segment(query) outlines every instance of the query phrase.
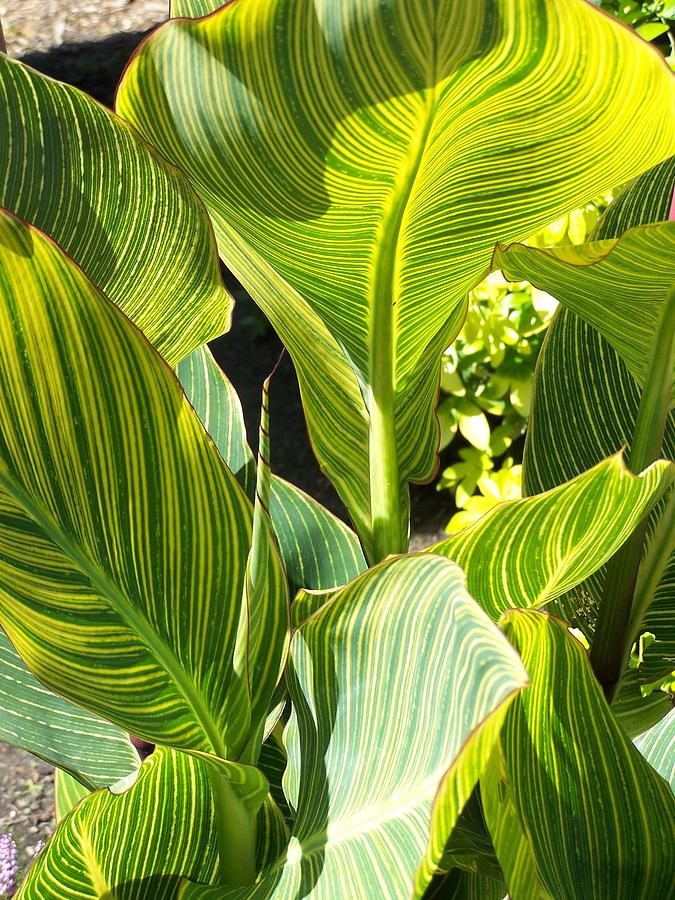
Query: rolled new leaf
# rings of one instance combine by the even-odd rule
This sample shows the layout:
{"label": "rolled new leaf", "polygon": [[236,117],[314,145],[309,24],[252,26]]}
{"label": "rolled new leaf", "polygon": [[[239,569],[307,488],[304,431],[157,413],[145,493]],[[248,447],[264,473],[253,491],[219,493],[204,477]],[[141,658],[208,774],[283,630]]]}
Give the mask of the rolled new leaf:
{"label": "rolled new leaf", "polygon": [[520,653],[532,681],[530,689],[517,698],[507,713],[500,741],[511,798],[530,844],[543,886],[552,896],[583,900],[590,897],[611,897],[620,900],[648,900],[669,895],[672,887],[672,835],[675,824],[675,800],[668,785],[645,761],[613,717],[591,669],[585,648],[569,633],[566,623],[541,612],[520,610],[508,613],[501,622],[505,633]]}
{"label": "rolled new leaf", "polygon": [[204,764],[188,755],[159,747],[142,765],[136,783],[119,795],[103,789],[82,800],[59,824],[52,838],[31,866],[16,896],[17,900],[60,900],[69,897],[85,900],[112,897],[139,900],[174,900],[181,877],[185,876],[204,883],[212,883],[216,877],[217,855],[210,791]]}
{"label": "rolled new leaf", "polygon": [[618,454],[569,482],[543,494],[499,504],[474,524],[428,549],[454,561],[466,571],[468,589],[495,621],[509,608],[539,606],[555,599],[580,584],[601,567],[625,542],[643,516],[651,510],[675,482],[675,465],[660,460],[638,476],[633,475],[624,463],[622,454]]}
{"label": "rolled new leaf", "polygon": [[[406,482],[429,480],[435,472],[439,429],[435,417],[440,355],[461,326],[468,292],[488,267],[495,240],[520,239],[603,190],[637,175],[645,163],[661,159],[675,147],[674,83],[662,58],[628,31],[581,0],[484,0],[480,2],[405,0],[250,0],[228,4],[204,19],[174,19],[154,33],[133,58],[120,87],[116,109],[187,174],[211,213],[222,258],[265,311],[288,348],[297,369],[311,440],[321,463],[347,505],[371,561],[405,549],[407,542]],[[192,16],[206,8],[190,0],[176,9]]]}
{"label": "rolled new leaf", "polygon": [[[428,554],[393,559],[369,571],[344,588],[293,634],[288,685],[293,711],[284,739],[289,754],[283,789],[297,816],[285,858],[253,887],[233,890],[185,885],[181,898],[286,898],[304,894],[320,898],[405,896],[413,890],[418,865],[439,846],[443,846],[488,757],[502,717],[513,697],[528,683],[526,674],[513,650],[465,590],[463,573],[448,561]],[[441,784],[447,804],[441,811],[433,802]]]}
{"label": "rolled new leaf", "polygon": [[0,630],[0,739],[29,752],[60,768],[90,790],[110,785],[137,769],[140,763],[138,755],[127,734],[121,729],[68,702],[48,689],[36,679],[16,652],[4,631]]}
{"label": "rolled new leaf", "polygon": [[[139,332],[58,247],[38,231],[6,213],[0,215],[0,558],[0,623],[33,673],[54,691],[148,741],[235,759],[255,727],[232,665],[251,531],[251,505],[190,407],[173,374]],[[256,702],[274,690],[285,635],[269,630],[265,659],[254,686]],[[276,605],[287,601],[281,563],[272,551],[267,594],[272,622]]]}
{"label": "rolled new leaf", "polygon": [[85,271],[94,284],[124,311],[139,327],[164,358],[172,365],[198,346],[229,329],[232,302],[220,279],[212,229],[206,211],[184,176],[143,141],[129,125],[77,89],[46,77],[20,63],[0,56],[0,204],[50,235]]}
{"label": "rolled new leaf", "polygon": [[[366,570],[366,563],[358,539],[353,531],[310,496],[278,476],[271,475],[269,510],[273,528],[288,580],[291,599],[302,588],[313,590],[325,590],[344,585]],[[184,360],[177,368],[177,374],[189,400],[230,468],[246,491],[249,498],[253,499],[255,487],[255,462],[247,440],[241,403],[235,389],[220,369],[207,348],[200,348]]]}

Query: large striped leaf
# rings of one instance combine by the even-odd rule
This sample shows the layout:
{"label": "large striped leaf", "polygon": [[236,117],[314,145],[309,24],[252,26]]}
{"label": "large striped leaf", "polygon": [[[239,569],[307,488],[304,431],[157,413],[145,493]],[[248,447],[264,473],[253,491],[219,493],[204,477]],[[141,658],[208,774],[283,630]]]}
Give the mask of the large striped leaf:
{"label": "large striped leaf", "polygon": [[651,766],[667,780],[675,794],[675,709],[671,709],[669,713],[657,724],[634,740],[635,745]]}
{"label": "large striped leaf", "polygon": [[[632,441],[641,390],[614,348],[593,328],[571,311],[559,310],[550,328],[538,361],[534,384],[532,414],[525,448],[524,483],[525,493],[534,494],[564,483]],[[645,651],[641,668],[629,671],[624,696],[618,698],[617,709],[627,710],[624,720],[631,734],[644,730],[639,683],[650,683],[675,669],[675,553],[653,556],[647,569],[655,581],[644,596],[638,583],[638,617],[634,623],[636,633],[648,631],[657,638]],[[639,178],[610,206],[594,236],[600,240],[616,238],[630,228],[668,219],[675,183],[675,156]],[[591,639],[594,633],[599,598],[605,576],[601,570],[576,591],[554,603],[563,616]],[[675,460],[675,415],[672,411],[667,422],[662,456]],[[655,528],[654,513],[650,530]],[[644,702],[651,705],[653,696]]]}
{"label": "large striped leaf", "polygon": [[[251,533],[251,506],[186,400],[173,374],[139,332],[47,237],[8,214],[0,214],[0,515],[0,621],[20,654],[42,682],[71,700],[150,741],[237,759],[257,723],[249,721],[250,704],[242,702],[243,689],[232,665]],[[269,631],[264,658],[255,659],[254,701],[264,706],[276,683],[285,634]],[[268,585],[271,608],[286,602],[282,568],[272,552]]]}
{"label": "large striped leaf", "polygon": [[454,561],[466,571],[468,589],[495,621],[509,608],[540,606],[576,587],[606,563],[628,538],[642,518],[675,483],[675,465],[661,460],[636,477],[624,465],[623,454],[618,454],[567,483],[543,494],[499,504],[474,524],[428,549]]}
{"label": "large striped leaf", "polygon": [[90,789],[109,785],[126,776],[137,768],[140,760],[126,733],[120,729],[77,707],[51,692],[35,678],[18,655],[4,632],[0,628],[0,740],[21,748],[72,774],[77,780]]}
{"label": "large striped leaf", "polygon": [[[432,807],[438,788],[447,781],[470,791],[481,772],[477,769],[456,777],[465,750],[493,717],[500,719],[507,705],[528,680],[516,654],[465,590],[463,574],[451,562],[428,554],[393,559],[369,571],[339,592],[293,635],[288,686],[294,710],[285,735],[289,761],[283,788],[297,815],[286,858],[253,888],[233,891],[186,886],[182,898],[280,898],[405,897],[412,891],[416,869],[427,852],[430,830],[435,844],[442,826],[455,825],[448,813],[443,823]],[[462,807],[453,810],[455,821]]]}
{"label": "large striped leaf", "polygon": [[[462,0],[251,0],[228,4],[206,19],[170,21],[143,44],[128,69],[118,94],[117,110],[186,172],[211,213],[222,258],[265,311],[291,353],[298,372],[311,440],[318,457],[348,507],[371,560],[405,548],[407,537],[406,482],[430,480],[435,470],[438,429],[434,414],[440,355],[460,327],[467,293],[488,266],[494,241],[522,238],[601,190],[637,174],[646,162],[659,160],[675,146],[674,82],[661,59],[625,29],[581,0],[482,0],[468,5]],[[204,10],[187,2],[184,12]]]}
{"label": "large striped leaf", "polygon": [[21,900],[83,900],[114,897],[120,900],[174,900],[181,875],[208,883],[214,881],[217,864],[216,845],[209,787],[204,764],[189,755],[159,747],[141,767],[136,783],[119,796],[104,789],[81,801],[71,813],[61,821],[53,837],[32,865],[16,897]]}
{"label": "large striped leaf", "polygon": [[[365,570],[367,564],[355,533],[311,497],[281,478],[272,475],[269,501],[269,509],[273,527],[288,578],[291,598],[301,589],[324,590],[347,584]],[[247,441],[241,404],[234,388],[222,372],[207,348],[200,348],[177,367],[177,373],[189,400],[230,468],[252,500],[255,488],[255,463]]]}
{"label": "large striped leaf", "polygon": [[519,244],[497,248],[493,260],[493,268],[501,270],[509,281],[526,281],[554,296],[566,307],[581,317],[606,339],[627,365],[629,371],[640,386],[644,385],[648,362],[652,354],[658,324],[663,315],[664,306],[675,286],[675,221],[634,227],[618,238],[544,250]]}
{"label": "large striped leaf", "polygon": [[196,18],[211,13],[225,4],[219,0],[170,0],[170,13],[173,18],[180,17]]}
{"label": "large striped leaf", "polygon": [[613,717],[591,669],[585,649],[569,632],[566,623],[540,612],[518,610],[507,614],[502,622],[505,633],[520,652],[531,679],[531,688],[518,697],[507,713],[501,741],[510,793],[525,834],[530,841],[544,888],[555,898],[586,900],[590,897],[617,900],[649,900],[670,895],[672,888],[672,836],[675,825],[675,800],[668,785],[644,760]]}
{"label": "large striped leaf", "polygon": [[208,216],[186,179],[120,119],[78,90],[48,78],[0,54],[0,201],[0,205],[21,216],[56,240],[86,272],[92,281],[139,326],[160,353],[173,364],[199,345],[229,329],[231,301],[220,280],[212,230]]}
{"label": "large striped leaf", "polygon": [[79,802],[90,794],[90,791],[74,778],[65,771],[57,768],[54,773],[54,797],[55,817],[57,822],[64,818]]}

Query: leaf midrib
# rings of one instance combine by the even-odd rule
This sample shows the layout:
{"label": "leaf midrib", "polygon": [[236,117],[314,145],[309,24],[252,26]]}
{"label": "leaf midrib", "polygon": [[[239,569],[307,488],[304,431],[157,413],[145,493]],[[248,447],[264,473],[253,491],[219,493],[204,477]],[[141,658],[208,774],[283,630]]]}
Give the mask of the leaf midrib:
{"label": "leaf midrib", "polygon": [[219,730],[194,682],[185,670],[172,648],[160,637],[146,617],[137,610],[130,599],[95,561],[91,559],[84,549],[39,506],[5,468],[5,472],[0,472],[0,484],[21,506],[28,515],[59,548],[86,576],[92,585],[110,604],[130,630],[137,635],[166,673],[201,727],[214,752],[223,758],[227,758],[227,751]]}

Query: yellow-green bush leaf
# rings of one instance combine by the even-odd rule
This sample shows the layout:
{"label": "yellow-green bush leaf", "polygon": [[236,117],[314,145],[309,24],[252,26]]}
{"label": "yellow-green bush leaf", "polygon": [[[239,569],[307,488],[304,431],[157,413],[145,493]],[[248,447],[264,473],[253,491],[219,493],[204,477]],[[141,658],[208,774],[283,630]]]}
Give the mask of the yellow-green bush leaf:
{"label": "yellow-green bush leaf", "polygon": [[543,494],[501,503],[472,525],[428,550],[450,558],[466,571],[468,589],[495,621],[509,608],[538,606],[553,600],[581,583],[603,565],[626,540],[641,519],[675,482],[675,465],[661,460],[636,477],[624,465],[622,454],[618,454],[569,482]]}
{"label": "yellow-green bush leaf", "polygon": [[[285,635],[270,629],[264,658],[256,659],[256,681],[252,686],[232,667],[251,532],[251,506],[203,428],[172,373],[140,333],[49,238],[8,214],[1,214],[0,229],[0,623],[31,670],[53,690],[146,740],[236,759],[256,724],[249,721],[251,703],[266,704],[276,683]],[[287,603],[281,563],[272,552],[267,594],[272,622],[277,604]]]}
{"label": "yellow-green bush leaf", "polygon": [[84,270],[92,281],[131,318],[170,365],[229,328],[231,301],[219,276],[213,232],[205,209],[184,177],[141,139],[124,121],[77,89],[44,76],[22,64],[0,55],[0,204],[50,235]]}
{"label": "yellow-green bush leaf", "polygon": [[[284,735],[289,758],[283,788],[296,817],[286,857],[256,885],[242,889],[185,887],[181,898],[289,898],[301,895],[323,900],[347,897],[405,897],[412,891],[418,866],[437,844],[442,848],[488,757],[495,735],[489,727],[528,681],[514,650],[465,590],[463,573],[449,561],[429,555],[398,557],[370,570],[340,591],[296,631],[292,640],[290,670],[287,677],[293,713]],[[486,725],[490,740],[482,742],[482,754],[464,752]],[[456,805],[439,810],[433,803],[440,786],[451,782],[444,799]]]}
{"label": "yellow-green bush leaf", "polygon": [[675,145],[675,82],[658,54],[616,22],[580,0],[481,0],[468,5],[460,0],[249,0],[230,4],[205,19],[170,21],[144,43],[128,68],[118,95],[117,110],[186,172],[211,213],[222,258],[265,311],[288,348],[298,372],[311,440],[321,463],[346,502],[371,560],[405,548],[407,536],[406,482],[430,480],[435,470],[439,428],[434,416],[441,354],[462,323],[467,293],[488,267],[495,240],[519,239],[668,154]]}
{"label": "yellow-green bush leaf", "polygon": [[605,897],[614,900],[647,900],[668,896],[672,888],[672,836],[675,825],[675,800],[668,785],[645,761],[617,723],[592,672],[585,648],[570,634],[565,623],[541,612],[520,610],[508,613],[503,620],[504,632],[521,654],[531,680],[531,688],[519,695],[507,712],[501,741],[512,800],[529,839],[544,887],[552,896],[575,900]]}

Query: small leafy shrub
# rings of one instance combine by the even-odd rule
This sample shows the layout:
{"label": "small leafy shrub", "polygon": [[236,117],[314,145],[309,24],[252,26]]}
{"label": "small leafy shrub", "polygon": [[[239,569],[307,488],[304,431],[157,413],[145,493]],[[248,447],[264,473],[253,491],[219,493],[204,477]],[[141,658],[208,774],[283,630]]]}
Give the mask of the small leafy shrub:
{"label": "small leafy shrub", "polygon": [[[354,0],[341,4],[292,0],[174,0],[171,20],[139,47],[118,89],[116,113],[0,54],[0,237],[0,735],[55,764],[58,828],[19,886],[19,900],[117,897],[138,900],[455,897],[653,900],[672,887],[673,771],[668,754],[675,722],[666,692],[642,690],[673,671],[675,421],[671,412],[675,346],[674,79],[653,49],[582,0],[450,1]],[[424,553],[408,553],[409,482],[434,478],[440,439],[436,409],[441,358],[463,325],[468,296],[491,268],[513,285],[527,281],[561,302],[538,358],[522,478],[527,496],[504,503]],[[219,279],[218,256],[273,323],[297,367],[311,445],[351,514],[353,530],[272,471],[270,383],[263,383],[258,460],[250,451],[238,396],[206,346],[230,326],[232,299]],[[585,245],[542,248],[517,242],[617,184],[631,180]],[[129,734],[156,747],[142,765]]]}

